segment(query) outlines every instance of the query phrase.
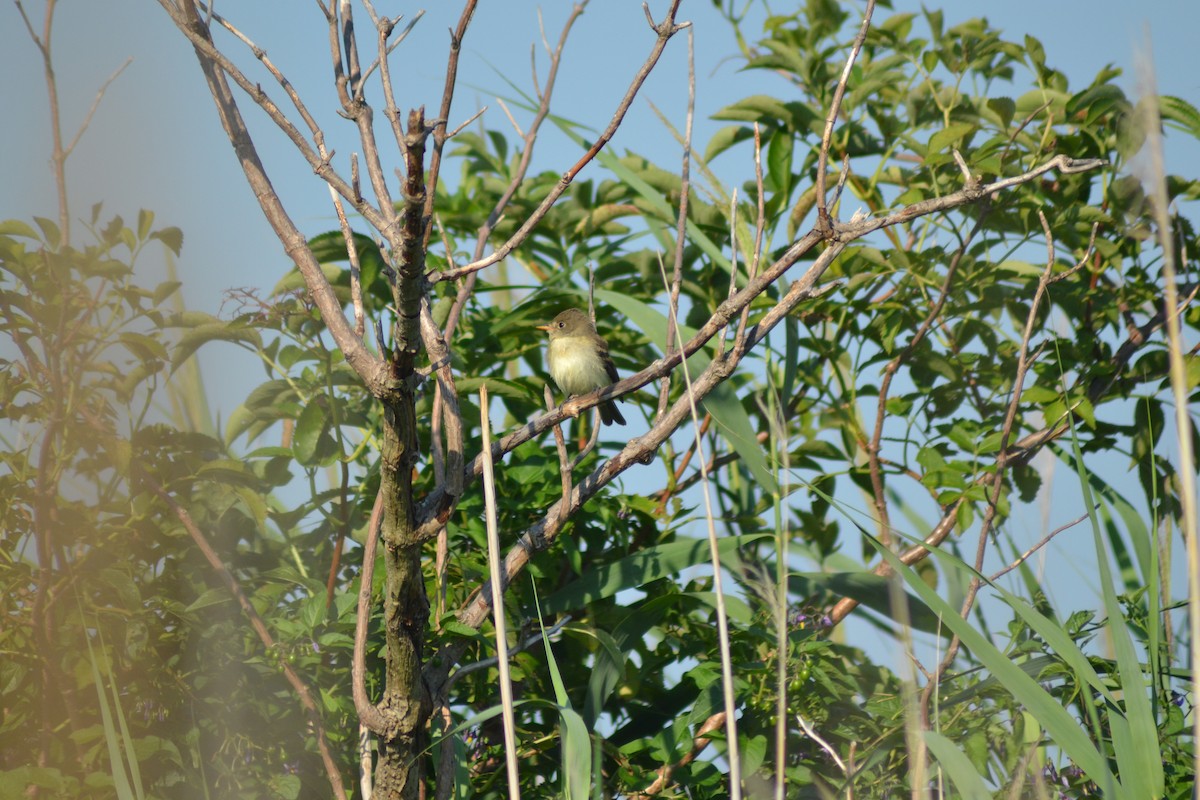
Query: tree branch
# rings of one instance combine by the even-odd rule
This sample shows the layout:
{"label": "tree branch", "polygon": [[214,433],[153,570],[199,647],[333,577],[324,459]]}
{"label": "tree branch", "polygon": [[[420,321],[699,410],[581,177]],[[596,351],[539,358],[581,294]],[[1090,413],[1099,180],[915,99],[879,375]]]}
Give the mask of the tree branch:
{"label": "tree branch", "polygon": [[579,161],[567,171],[538,207],[506,242],[485,258],[478,259],[464,266],[430,275],[431,283],[456,279],[478,271],[498,262],[521,245],[570,185],[577,174],[589,163],[612,138],[641,87],[656,64],[670,37],[691,23],[676,24],[674,20],[681,0],[673,0],[662,22],[654,27],[657,37],[650,54],[638,72],[618,107],[609,125]]}

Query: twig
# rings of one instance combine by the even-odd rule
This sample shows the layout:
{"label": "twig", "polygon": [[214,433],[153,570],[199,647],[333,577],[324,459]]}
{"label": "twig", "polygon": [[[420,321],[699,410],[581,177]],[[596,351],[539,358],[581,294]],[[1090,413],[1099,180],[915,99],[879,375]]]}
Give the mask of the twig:
{"label": "twig", "polygon": [[[521,652],[541,642],[543,636],[553,637],[573,619],[570,615],[565,615],[549,628],[533,634],[518,642],[507,651],[509,659]],[[497,666],[499,662],[499,657],[490,657],[463,666],[450,675],[445,688],[449,688],[461,678],[475,672]]]}
{"label": "twig", "polygon": [[[1008,451],[1023,391],[1023,385],[1032,360],[1029,356],[1029,345],[1034,333],[1034,326],[1041,303],[1052,281],[1055,258],[1053,233],[1043,212],[1039,209],[1038,214],[1046,241],[1047,261],[1031,302],[1022,336],[1010,400],[1001,430],[1000,446],[995,469],[991,476],[987,503],[978,539],[974,567],[975,572],[968,585],[960,612],[964,619],[968,617],[983,582],[979,575],[982,570],[988,540],[999,512],[999,504],[1008,465]],[[961,645],[961,638],[956,634],[952,638],[945,654],[934,672],[934,679],[927,682],[921,693],[920,712],[923,726],[929,726],[929,703],[933,692],[956,657]],[[1090,256],[1097,228],[1093,226],[1091,241],[1087,250],[1077,264],[1083,265]]]}
{"label": "twig", "polygon": [[[669,304],[671,308],[677,308],[682,279],[682,267],[685,249],[687,220],[690,188],[690,167],[695,99],[694,32],[690,27],[687,35],[688,49],[688,75],[687,79],[688,97],[681,170],[681,187],[676,229],[676,245],[673,257],[672,276],[668,286]],[[662,378],[656,417],[661,417],[665,412],[669,401],[670,387],[670,373]],[[669,355],[675,350],[677,330],[677,318],[673,315],[669,315],[664,352]]]}
{"label": "twig", "polygon": [[602,426],[602,422],[598,407],[593,409],[591,431],[588,440],[583,445],[570,464],[571,471],[576,467],[594,450],[598,443],[599,434]]}
{"label": "twig", "polygon": [[357,246],[343,204],[342,200],[333,187],[328,187],[347,249],[347,253],[350,269],[351,299],[355,321],[354,330],[355,336],[361,339],[365,333],[365,318],[361,280],[361,269]]}
{"label": "twig", "polygon": [[1077,525],[1087,518],[1085,514],[1072,521],[1061,526],[1048,534],[1005,567],[988,577],[988,582],[994,582],[1018,567],[1022,564],[1059,534]]}
{"label": "twig", "polygon": [[[696,444],[694,439],[689,445],[680,464],[675,468],[669,486],[660,492],[658,504],[656,513],[662,513],[668,500],[673,493],[677,493],[683,488],[680,484],[683,475],[696,451]],[[701,436],[707,433],[713,417],[707,412],[699,428]],[[711,472],[713,467],[709,466]]]}
{"label": "twig", "polygon": [[725,724],[725,711],[710,716],[700,727],[694,737],[691,749],[686,755],[674,764],[662,767],[658,770],[655,781],[640,793],[635,793],[630,795],[631,800],[640,800],[660,794],[669,785],[672,774],[679,769],[688,765],[708,746],[710,733]]}
{"label": "twig", "polygon": [[[545,88],[540,91],[541,99],[538,110],[524,139],[522,156],[509,184],[495,204],[477,233],[474,258],[479,258],[494,228],[503,217],[504,210],[523,182],[532,159],[533,151],[540,128],[548,114],[561,60],[570,31],[587,4],[576,4],[564,25],[557,45],[551,57],[551,63]],[[477,274],[473,272],[461,283],[447,318],[442,339],[448,347],[453,338],[461,312],[474,290]],[[461,481],[459,494],[444,492],[439,494],[440,500],[437,517],[444,522],[453,510],[457,498],[461,492]],[[447,263],[454,269],[453,254],[450,244],[446,242]],[[440,419],[436,413],[432,424],[435,436],[440,435]],[[440,389],[435,401],[442,395]]]}
{"label": "twig", "polygon": [[[306,243],[306,238],[293,223],[271,184],[233,96],[226,75],[234,79],[268,114],[293,142],[322,178],[334,185],[343,197],[353,202],[352,188],[337,176],[279,111],[214,45],[195,4],[187,0],[183,8],[178,8],[169,0],[158,0],[193,45],[217,107],[224,128],[236,152],[248,182],[266,216],[289,256],[299,269],[330,333],[348,363],[362,379],[366,388],[376,397],[386,396],[391,390],[392,377],[385,363],[368,350],[355,336],[342,311],[341,304]],[[384,219],[364,201],[354,207],[379,230]]]}
{"label": "twig", "polygon": [[431,153],[427,183],[430,188],[424,204],[424,217],[427,222],[421,240],[423,246],[427,246],[432,232],[432,216],[444,145],[447,139],[446,128],[457,83],[457,75],[462,43],[477,6],[477,0],[468,0],[465,4],[456,28],[450,32],[450,50],[447,59],[446,73],[443,94],[438,116],[432,134],[433,143]]}
{"label": "twig", "polygon": [[833,233],[833,224],[826,205],[826,170],[831,143],[834,124],[841,110],[841,103],[854,64],[861,50],[869,28],[875,5],[875,0],[868,0],[862,23],[837,85],[827,115],[819,152],[816,177],[816,199],[818,215],[817,227],[828,233]]}
{"label": "twig", "polygon": [[[568,458],[564,436],[561,425],[557,425],[553,428],[560,469],[560,476],[563,492],[562,500],[564,514],[569,513],[570,497],[572,485],[572,465]],[[552,390],[547,384],[544,388],[544,399],[548,409],[554,407],[554,399]]]}
{"label": "twig", "polygon": [[486,112],[488,106],[484,106],[458,126],[452,131],[446,134],[445,138],[450,139],[454,137],[466,127],[479,118]]}
{"label": "twig", "polygon": [[816,732],[814,728],[799,713],[796,717],[799,724],[806,734],[822,748],[828,754],[847,777],[850,777],[850,772],[847,765],[832,746]]}
{"label": "twig", "polygon": [[[359,54],[350,0],[330,0],[330,8],[327,14],[331,55],[335,76],[335,84],[343,114],[355,124],[362,149],[362,157],[383,224],[375,227],[389,244],[394,258],[399,251],[401,260],[407,254],[408,232],[398,225],[401,217],[396,213],[375,134],[372,110],[362,99],[361,91],[362,83]],[[408,339],[404,330],[405,310],[397,303],[400,319],[398,334],[402,348]],[[405,206],[411,201],[410,191],[405,193]],[[409,145],[406,138],[401,146]],[[405,153],[406,162],[410,154]],[[412,179],[411,170],[407,178]]]}
{"label": "twig", "polygon": [[681,0],[673,0],[662,22],[654,26],[657,38],[647,59],[636,75],[608,126],[583,156],[562,177],[541,203],[510,238],[488,256],[452,270],[447,270],[429,275],[430,282],[451,280],[471,274],[499,262],[523,242],[570,185],[578,173],[589,163],[612,138],[641,87],[656,64],[670,38],[691,23],[675,24],[674,19]]}
{"label": "twig", "polygon": [[[177,26],[189,39],[201,59],[208,59],[214,66],[231,79],[257,104],[289,139],[319,177],[338,191],[366,221],[378,230],[387,224],[380,211],[364,201],[356,185],[352,187],[333,169],[323,145],[324,134],[290,82],[272,63],[264,51],[228,21],[208,8],[199,0],[194,0],[207,15],[244,43],[280,85],[310,131],[314,144],[310,144],[300,131],[282,112],[259,85],[249,80],[241,70],[213,44],[207,23],[196,27],[190,20],[197,18],[194,6],[178,9],[168,0],[159,0]],[[224,91],[232,108],[236,111],[237,107],[226,85]],[[246,136],[252,150],[254,145]]]}
{"label": "twig", "polygon": [[[268,653],[277,652],[277,644],[263,620],[245,594],[234,576],[226,567],[203,533],[195,523],[188,512],[169,495],[166,490],[144,473],[141,477],[151,489],[175,514],[193,541],[249,620],[251,626]],[[344,800],[346,796],[338,764],[334,757],[328,741],[319,708],[308,686],[284,657],[276,657],[276,664],[297,695],[315,734],[327,777],[335,797]]]}
{"label": "twig", "polygon": [[884,545],[890,547],[892,543],[890,518],[884,484],[881,457],[883,429],[886,417],[890,386],[900,368],[908,361],[937,321],[949,297],[960,264],[974,238],[982,228],[989,211],[989,204],[985,202],[977,220],[951,259],[937,299],[907,345],[886,365],[880,385],[873,432],[870,440],[866,445],[870,476],[880,537]]}
{"label": "twig", "polygon": [[133,61],[133,57],[128,57],[104,82],[98,90],[94,99],[78,129],[71,141],[64,150],[63,155],[64,159],[70,156],[90,124],[93,117],[108,88]]}
{"label": "twig", "polygon": [[[384,85],[385,105],[391,100],[390,107],[395,110],[394,94],[391,88],[390,73],[383,78],[383,70],[387,68],[387,59],[406,38],[425,14],[424,8],[418,11],[395,40],[388,41],[395,27],[403,17],[403,14],[392,18],[381,18],[376,14],[371,0],[362,0],[366,9],[380,35],[377,50],[377,56],[363,73],[359,88],[359,97],[361,101],[364,88],[375,69],[381,69],[381,81]],[[389,119],[398,119],[398,115],[394,115]]]}

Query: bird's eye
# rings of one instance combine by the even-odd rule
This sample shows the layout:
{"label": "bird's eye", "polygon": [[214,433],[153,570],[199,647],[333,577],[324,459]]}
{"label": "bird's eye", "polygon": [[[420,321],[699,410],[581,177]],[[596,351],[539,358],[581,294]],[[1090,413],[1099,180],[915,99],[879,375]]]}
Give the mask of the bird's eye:
{"label": "bird's eye", "polygon": [[565,323],[564,322],[560,322],[559,321],[558,326],[560,329],[565,327]]}

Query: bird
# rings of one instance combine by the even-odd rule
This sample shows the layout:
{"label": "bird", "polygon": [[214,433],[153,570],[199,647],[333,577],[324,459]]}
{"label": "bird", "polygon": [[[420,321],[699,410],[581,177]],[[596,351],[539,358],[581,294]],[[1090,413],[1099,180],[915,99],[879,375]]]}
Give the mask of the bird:
{"label": "bird", "polygon": [[[559,313],[549,324],[535,327],[548,333],[547,363],[552,378],[560,390],[570,396],[586,394],[616,382],[619,377],[610,355],[607,342],[600,336],[588,315],[580,309],[570,308]],[[598,405],[602,423],[624,425],[626,421],[612,399]]]}

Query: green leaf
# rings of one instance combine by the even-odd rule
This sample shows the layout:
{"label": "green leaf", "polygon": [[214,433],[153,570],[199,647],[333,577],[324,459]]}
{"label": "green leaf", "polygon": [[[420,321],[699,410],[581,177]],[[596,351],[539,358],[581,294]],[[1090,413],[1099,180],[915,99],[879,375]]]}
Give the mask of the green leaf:
{"label": "green leaf", "polygon": [[207,480],[211,480],[230,485],[252,487],[256,488],[261,484],[258,478],[243,461],[232,459],[221,459],[203,464],[197,471],[197,476]]}
{"label": "green leaf", "polygon": [[[1119,790],[1113,797],[1131,800],[1136,796],[1127,794],[1109,769],[1107,759],[1096,748],[1088,734],[1057,700],[1016,665],[987,638],[922,580],[915,570],[902,563],[895,554],[871,537],[866,537],[868,541],[931,610],[940,615],[945,626],[957,633],[966,647],[1037,720],[1066,755],[1095,782],[1102,786],[1114,786]],[[970,570],[968,566],[940,549],[934,549],[933,555],[952,568]]]}
{"label": "green leaf", "polygon": [[42,232],[42,238],[50,247],[57,247],[60,241],[60,230],[57,224],[53,220],[35,215],[34,220]]}
{"label": "green leaf", "polygon": [[563,772],[566,789],[565,795],[568,800],[588,800],[591,790],[592,751],[590,734],[582,717],[574,710],[560,705],[558,709],[563,733]]}
{"label": "green leaf", "polygon": [[149,233],[154,217],[153,212],[146,209],[140,209],[138,213],[137,232],[137,238],[144,241]]}
{"label": "green leaf", "polygon": [[1183,131],[1196,139],[1200,139],[1200,111],[1192,104],[1181,98],[1173,96],[1161,96],[1159,99],[1160,113],[1165,123],[1175,123],[1171,126]]}
{"label": "green leaf", "polygon": [[1155,721],[1147,691],[1144,673],[1113,583],[1108,554],[1101,531],[1086,469],[1075,428],[1072,423],[1071,428],[1073,456],[1082,494],[1091,524],[1102,596],[1107,616],[1108,639],[1116,654],[1124,704],[1125,717],[1112,714],[1113,745],[1122,781],[1122,790],[1128,790],[1129,796],[1136,798],[1162,797],[1164,790],[1164,774]]}
{"label": "green leaf", "polygon": [[312,631],[325,622],[326,614],[326,598],[322,595],[314,595],[307,598],[301,605],[300,622],[307,630]]}
{"label": "green leaf", "polygon": [[723,437],[740,458],[754,478],[758,486],[764,493],[774,495],[780,492],[778,484],[768,463],[762,446],[759,442],[748,415],[728,382],[723,382],[715,387],[702,401],[703,409],[711,414]]}
{"label": "green leaf", "polygon": [[[709,546],[707,540],[695,539],[685,539],[653,547],[610,563],[594,565],[589,572],[546,598],[542,606],[543,613],[550,614],[562,613],[611,596],[624,589],[635,588],[660,578],[675,574],[686,568],[709,562]],[[729,557],[741,546],[770,537],[767,533],[720,538],[718,545],[718,551],[722,559]]]}
{"label": "green leaf", "polygon": [[177,256],[179,256],[183,245],[184,237],[183,231],[179,228],[174,226],[170,226],[156,231],[150,234],[150,239],[159,241]]}
{"label": "green leaf", "polygon": [[710,162],[717,156],[726,150],[744,141],[753,139],[753,131],[750,127],[743,125],[724,126],[709,139],[704,154],[704,160]]}
{"label": "green leaf", "polygon": [[998,97],[987,100],[987,107],[997,115],[1001,122],[1001,126],[1004,130],[1008,129],[1015,114],[1016,106],[1015,102],[1009,97]]}
{"label": "green leaf", "polygon": [[626,677],[626,662],[624,654],[614,638],[607,632],[597,628],[576,629],[579,634],[593,637],[599,644],[595,651],[592,667],[588,679],[583,712],[583,717],[589,729],[593,728],[612,692]]}
{"label": "green leaf", "polygon": [[14,219],[0,221],[0,235],[17,236],[34,240],[40,239],[36,231],[26,223],[20,220]]}
{"label": "green leaf", "polygon": [[211,606],[218,605],[231,601],[232,597],[228,589],[222,587],[220,588],[213,588],[206,591],[184,610],[188,614]]}
{"label": "green leaf", "polygon": [[[930,157],[947,151],[977,129],[976,124],[959,122],[950,124],[945,128],[935,133],[930,137],[927,148],[926,160],[931,161]],[[939,162],[946,159],[938,159]]]}
{"label": "green leaf", "polygon": [[153,292],[152,299],[155,306],[160,305],[168,298],[178,290],[183,284],[179,281],[163,281],[157,285]]}
{"label": "green leaf", "polygon": [[923,735],[931,753],[937,760],[959,792],[956,796],[968,800],[992,800],[993,796],[983,779],[965,754],[951,741],[941,734],[931,730],[925,730]]}
{"label": "green leaf", "polygon": [[324,438],[328,437],[332,422],[323,403],[311,400],[305,407],[297,421],[292,441],[293,451],[298,462],[307,466],[315,465]]}
{"label": "green leaf", "polygon": [[172,359],[172,370],[178,369],[200,346],[210,342],[217,341],[246,344],[256,349],[262,346],[261,335],[257,330],[235,322],[228,323],[212,317],[210,322],[194,326],[184,332],[176,346]]}
{"label": "green leaf", "polygon": [[748,737],[740,735],[739,749],[742,760],[742,768],[745,774],[755,774],[762,765],[765,759],[768,745],[767,738],[761,734]]}
{"label": "green leaf", "polygon": [[793,182],[792,164],[794,144],[794,137],[786,132],[777,132],[771,139],[767,148],[767,173],[774,188],[782,197],[786,198],[790,196]]}

